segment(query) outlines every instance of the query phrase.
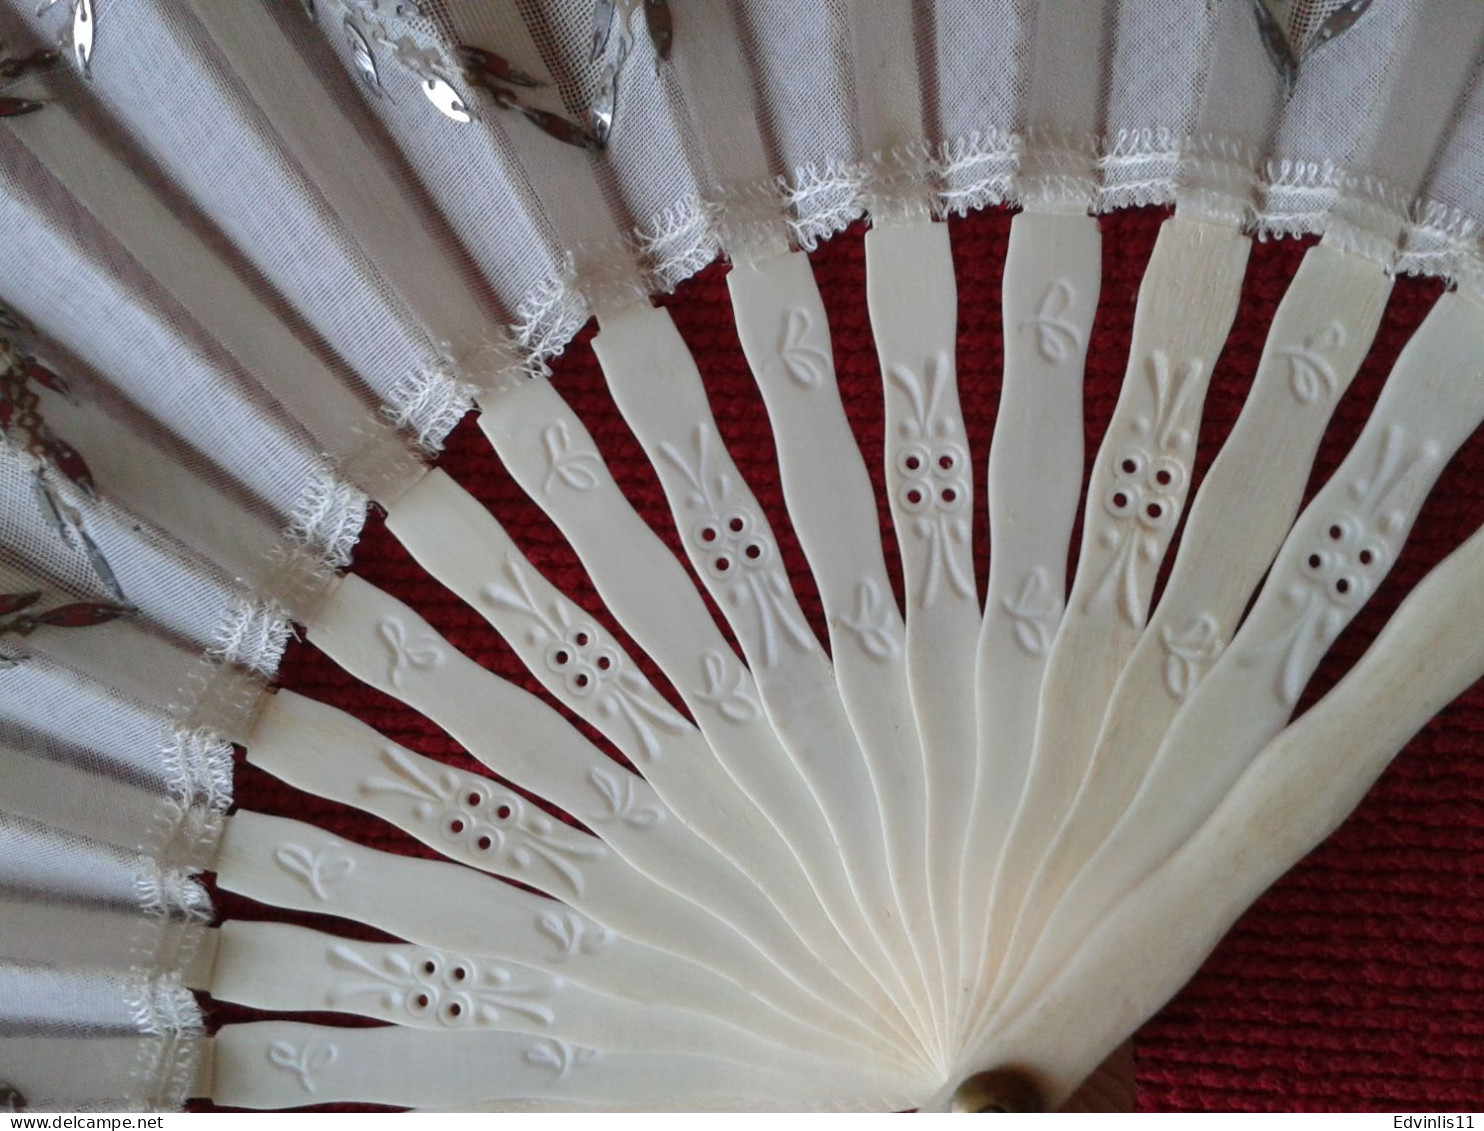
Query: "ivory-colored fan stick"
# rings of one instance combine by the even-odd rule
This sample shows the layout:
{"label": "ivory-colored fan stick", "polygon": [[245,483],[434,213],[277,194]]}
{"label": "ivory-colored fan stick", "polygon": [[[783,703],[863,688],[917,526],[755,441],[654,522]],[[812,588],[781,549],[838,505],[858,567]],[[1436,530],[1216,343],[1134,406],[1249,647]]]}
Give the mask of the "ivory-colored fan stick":
{"label": "ivory-colored fan stick", "polygon": [[563,824],[498,783],[413,753],[339,710],[286,691],[274,696],[264,708],[246,745],[249,760],[297,787],[371,812],[460,863],[537,887],[627,937],[646,942],[655,922],[667,922],[668,945],[714,969],[740,947],[743,967],[756,971],[757,951],[821,1002],[852,1019],[868,1011],[797,938],[770,903],[741,874],[689,834],[665,827],[669,812],[646,797],[642,782],[615,764],[590,770],[589,781],[603,800],[603,809],[582,816],[602,835],[617,822],[646,833],[664,853],[695,873],[679,891],[658,886],[601,840]]}
{"label": "ivory-colored fan stick", "polygon": [[1197,969],[1228,929],[1258,896],[1343,821],[1397,753],[1440,710],[1484,674],[1484,532],[1483,528],[1422,579],[1354,668],[1315,706],[1271,741],[1190,839],[1110,910],[1043,994],[980,1049],[978,1064],[1015,1063],[1038,1077],[1053,1105],[1066,1096],[1106,1053],[1167,1001]]}
{"label": "ivory-colored fan stick", "polygon": [[[431,1033],[395,1026],[375,1028],[336,1028],[291,1022],[258,1022],[224,1026],[216,1036],[212,1099],[222,1105],[270,1110],[337,1102],[360,1102],[440,1108],[514,1100],[574,1099],[606,1106],[637,1105],[656,1095],[699,1099],[711,1094],[757,1094],[795,1098],[809,1095],[808,1078],[698,1055],[618,1052],[517,1033]],[[859,1091],[865,1086],[865,1073],[843,1079],[842,1087]]]}
{"label": "ivory-colored fan stick", "polygon": [[548,382],[534,381],[486,400],[480,424],[512,476],[554,522],[585,565],[605,605],[674,684],[713,751],[737,784],[770,820],[791,853],[793,864],[777,855],[756,859],[754,876],[842,978],[873,1000],[886,1000],[882,984],[891,981],[884,954],[856,901],[822,812],[761,709],[754,681],[717,627],[682,565],[638,515],[613,479],[585,427]]}
{"label": "ivory-colored fan stick", "polygon": [[[789,1048],[694,1012],[653,1006],[595,992],[564,979],[560,966],[542,969],[409,944],[368,943],[287,924],[229,921],[222,926],[216,973],[209,987],[215,998],[279,1012],[338,1012],[439,1033],[519,1032],[612,1051],[687,1053],[756,1065],[779,1072],[806,1059],[813,1072],[832,1072],[831,1057],[848,1064],[864,1056],[860,1047],[811,1029],[796,1034],[809,1044]],[[890,1074],[901,1068],[884,1057],[868,1058],[860,1064]]]}
{"label": "ivory-colored fan stick", "polygon": [[927,886],[938,931],[945,974],[943,1014],[950,1021],[959,1008],[954,991],[960,958],[960,874],[976,775],[974,752],[974,650],[980,614],[972,551],[972,477],[956,379],[957,294],[947,224],[924,221],[881,223],[865,236],[868,304],[884,384],[886,487],[902,558],[907,610],[905,645],[909,685],[925,760],[927,815]]}
{"label": "ivory-colored fan stick", "polygon": [[[432,719],[484,764],[603,832],[600,842],[538,812],[525,823],[534,836],[519,854],[480,849],[473,838],[454,837],[466,859],[530,882],[630,937],[682,953],[714,969],[729,970],[735,961],[764,996],[776,993],[794,1009],[818,1008],[817,1000],[807,1004],[788,979],[769,989],[781,972],[736,933],[738,928],[705,910],[719,892],[734,892],[745,908],[738,921],[776,947],[792,950],[795,936],[774,919],[772,907],[734,868],[674,818],[648,784],[605,757],[552,709],[463,656],[403,604],[351,574],[325,602],[307,632],[308,639],[363,681],[403,700]],[[489,837],[499,830],[499,811],[521,814],[520,796],[446,769],[439,779],[454,776],[459,792],[449,794],[451,822],[480,821]],[[355,778],[401,768],[405,778],[437,772],[404,756],[399,768],[377,759],[374,731],[357,735],[354,744],[362,749]],[[652,820],[623,820],[617,812],[650,813]]]}
{"label": "ivory-colored fan stick", "polygon": [[[442,472],[435,470],[388,510],[387,525],[426,569],[486,618],[504,637],[548,691],[612,740],[680,819],[752,877],[759,861],[786,859],[790,871],[797,868],[774,829],[728,775],[694,725],[656,693],[628,655],[594,618],[554,589],[525,559],[503,528],[486,509]],[[612,779],[611,771],[600,767],[589,772]]]}
{"label": "ivory-colored fan stick", "polygon": [[[1192,834],[1261,749],[1282,729],[1308,680],[1330,646],[1388,574],[1431,487],[1449,459],[1484,416],[1484,308],[1460,294],[1444,295],[1402,352],[1366,426],[1345,461],[1301,515],[1280,550],[1262,590],[1236,637],[1176,716],[1142,785],[1097,853],[1065,891],[1045,930],[1047,939],[1077,940],[1110,907]],[[1036,968],[1050,970],[1057,947],[1039,948]]]}
{"label": "ivory-colored fan stick", "polygon": [[[1038,925],[1105,838],[1136,793],[1176,713],[1220,655],[1297,514],[1314,457],[1331,414],[1368,352],[1393,282],[1379,263],[1336,249],[1318,245],[1308,251],[1276,313],[1251,390],[1238,421],[1210,469],[1190,509],[1177,558],[1159,604],[1117,684],[1088,773],[1054,843],[1040,867],[1022,909],[1022,922]],[[1035,931],[1025,931],[1008,962],[1016,970],[1035,942]],[[1028,989],[1024,978],[1017,978],[1017,993]]]}
{"label": "ivory-colored fan stick", "polygon": [[834,1018],[802,1021],[781,1013],[736,981],[667,950],[650,947],[613,932],[569,907],[451,863],[416,859],[373,850],[331,836],[308,824],[241,810],[229,820],[217,861],[219,886],[274,906],[335,916],[364,923],[416,944],[471,957],[483,956],[542,969],[558,965],[564,978],[598,992],[697,1012],[791,1045],[818,1028],[844,1038]]}
{"label": "ivory-colored fan stick", "polygon": [[727,278],[741,344],[765,402],[777,449],[783,491],[796,534],[809,561],[829,626],[832,660],[840,693],[882,805],[883,830],[894,888],[919,964],[924,1000],[936,1007],[936,988],[941,982],[939,946],[923,877],[926,873],[924,768],[907,681],[902,620],[885,565],[877,507],[870,479],[840,398],[825,310],[808,258],[799,251],[754,262],[736,262]]}
{"label": "ivory-colored fan stick", "polygon": [[767,518],[726,449],[713,418],[699,371],[667,312],[644,304],[599,318],[600,329],[592,344],[618,407],[639,440],[660,479],[690,563],[732,627],[755,678],[764,709],[824,815],[849,883],[889,961],[892,979],[887,986],[906,1013],[922,1015],[922,1001],[909,990],[917,964],[894,895],[882,828],[885,803],[879,798],[839,694],[830,660],[817,641],[795,597]]}
{"label": "ivory-colored fan stick", "polygon": [[[605,733],[644,773],[658,795],[674,809],[683,822],[737,866],[761,860],[766,839],[780,853],[788,852],[764,817],[717,762],[697,729],[654,691],[630,659],[593,618],[566,599],[531,567],[493,516],[442,472],[434,471],[388,509],[387,525],[430,572],[494,625],[553,694]],[[732,902],[753,920],[755,929],[742,931],[773,955],[796,950],[801,937],[795,925],[790,938],[778,938],[774,920],[757,905],[768,898],[741,874],[718,877],[713,866],[706,877],[697,876],[686,892],[714,913]],[[646,814],[658,811],[633,804],[629,775],[598,766],[587,774],[614,811],[588,819],[599,829],[616,820],[641,829],[653,823]],[[828,987],[812,984],[827,996],[844,988],[832,975]],[[745,921],[729,913],[722,917],[742,928]]]}
{"label": "ivory-colored fan stick", "polygon": [[[487,509],[442,471],[434,470],[387,510],[387,527],[420,564],[495,628],[552,696],[605,735],[631,763],[644,768],[650,781],[706,761],[700,757],[705,745],[694,725],[659,695],[633,661],[592,615],[574,603],[543,578]],[[702,788],[733,786],[719,770],[696,784]]]}
{"label": "ivory-colored fan stick", "polygon": [[[1126,374],[1120,397],[1089,477],[1083,534],[1072,592],[1048,660],[1040,696],[1034,749],[1025,787],[997,873],[991,901],[989,964],[998,965],[1016,928],[1024,893],[1087,769],[1113,687],[1142,633],[1154,580],[1174,532],[1189,488],[1203,403],[1213,367],[1235,316],[1250,240],[1234,230],[1175,217],[1164,222],[1140,289]],[[1004,969],[997,969],[997,993],[1007,985]]]}
{"label": "ivory-colored fan stick", "polygon": [[1085,359],[1100,289],[1101,238],[1097,220],[1087,215],[1026,211],[1012,220],[1002,291],[1004,375],[989,462],[990,574],[977,654],[976,689],[978,775],[966,846],[962,887],[964,964],[961,991],[973,996],[984,978],[989,900],[996,865],[1023,789],[1035,731],[1038,694],[1050,648],[1064,609],[1068,555],[1083,473],[1083,379]]}

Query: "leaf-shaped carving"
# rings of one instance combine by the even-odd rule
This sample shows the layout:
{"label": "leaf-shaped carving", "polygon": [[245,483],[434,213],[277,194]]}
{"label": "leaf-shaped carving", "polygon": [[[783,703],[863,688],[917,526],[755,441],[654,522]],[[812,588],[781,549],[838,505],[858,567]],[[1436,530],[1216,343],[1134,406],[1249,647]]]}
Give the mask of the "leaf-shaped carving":
{"label": "leaf-shaped carving", "polygon": [[409,640],[405,627],[394,617],[386,617],[379,622],[377,632],[390,651],[390,661],[388,671],[388,679],[394,689],[401,689],[403,675],[409,670],[426,670],[440,666],[444,659],[444,654],[435,640],[427,636],[415,641]]}
{"label": "leaf-shaped carving", "polygon": [[270,1063],[295,1075],[306,1093],[313,1095],[317,1092],[317,1083],[314,1076],[338,1060],[338,1049],[333,1044],[310,1041],[298,1047],[288,1041],[276,1041],[268,1048],[267,1057]]}
{"label": "leaf-shaped carving", "polygon": [[1044,568],[1037,568],[1028,575],[1014,598],[1002,598],[1001,606],[1011,619],[1016,640],[1022,649],[1032,656],[1042,656],[1049,650],[1055,628],[1060,619],[1063,602],[1052,590]]}
{"label": "leaf-shaped carving", "polygon": [[285,844],[275,850],[274,859],[284,870],[302,880],[318,900],[324,902],[330,899],[329,888],[353,873],[355,869],[355,861],[332,844],[325,845],[317,853],[297,844]]}
{"label": "leaf-shaped carving", "polygon": [[652,827],[663,820],[664,812],[653,807],[639,805],[635,796],[636,788],[634,775],[619,771],[613,772],[600,768],[593,768],[587,778],[603,799],[607,811],[590,819],[595,823],[601,824],[616,820],[636,830],[640,830]]}
{"label": "leaf-shaped carving", "polygon": [[704,686],[696,695],[697,699],[715,706],[724,717],[733,722],[742,722],[754,717],[758,706],[746,689],[744,672],[738,664],[734,671],[727,659],[720,652],[710,651],[702,656]]}
{"label": "leaf-shaped carving", "polygon": [[572,1070],[596,1059],[600,1055],[597,1049],[573,1045],[563,1040],[548,1038],[534,1044],[526,1050],[523,1056],[525,1063],[533,1067],[550,1068],[554,1073],[554,1079],[561,1080]]}
{"label": "leaf-shaped carving", "polygon": [[1067,281],[1058,279],[1052,282],[1043,296],[1035,315],[1022,321],[1021,329],[1034,329],[1038,352],[1048,363],[1059,364],[1067,360],[1081,347],[1082,339],[1077,324],[1065,317],[1075,299],[1075,290]]}
{"label": "leaf-shaped carving", "polygon": [[852,617],[841,621],[857,638],[867,653],[874,659],[883,661],[894,658],[900,653],[899,635],[900,631],[897,621],[891,614],[874,580],[868,578],[860,581],[856,589],[855,611]]}
{"label": "leaf-shaped carving", "polygon": [[548,471],[542,486],[543,492],[549,493],[554,480],[559,480],[567,486],[580,491],[585,491],[597,486],[600,480],[601,460],[594,452],[573,449],[570,435],[565,421],[558,421],[543,430],[541,437],[548,464]]}
{"label": "leaf-shaped carving", "polygon": [[1278,355],[1288,361],[1290,385],[1297,400],[1306,405],[1333,394],[1338,384],[1338,376],[1326,354],[1344,345],[1346,338],[1344,326],[1339,321],[1331,321],[1328,325],[1308,338],[1302,346],[1292,346],[1281,349]]}
{"label": "leaf-shaped carving", "polygon": [[828,355],[824,350],[806,340],[807,336],[812,328],[812,318],[804,307],[793,307],[787,312],[780,354],[780,361],[786,373],[799,387],[812,388],[819,386],[828,370],[830,363]]}
{"label": "leaf-shaped carving", "polygon": [[1207,613],[1198,617],[1182,631],[1176,632],[1172,626],[1166,624],[1161,631],[1161,639],[1166,652],[1164,677],[1167,688],[1177,700],[1184,700],[1199,679],[1203,669],[1211,664],[1219,655],[1224,645],[1219,635],[1219,627],[1214,617]]}
{"label": "leaf-shaped carving", "polygon": [[543,913],[536,922],[537,930],[556,944],[557,953],[550,961],[556,964],[578,955],[592,955],[605,946],[612,939],[608,929],[584,920],[571,911]]}

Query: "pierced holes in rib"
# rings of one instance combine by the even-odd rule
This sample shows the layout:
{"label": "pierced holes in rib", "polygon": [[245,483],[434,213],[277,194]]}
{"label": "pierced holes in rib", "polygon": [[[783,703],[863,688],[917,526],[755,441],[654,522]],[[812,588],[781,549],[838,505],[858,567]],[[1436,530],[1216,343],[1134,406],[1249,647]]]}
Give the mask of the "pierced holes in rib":
{"label": "pierced holes in rib", "polygon": [[492,839],[488,835],[479,837],[477,843],[477,847],[480,851],[485,852],[489,851],[493,845]]}
{"label": "pierced holes in rib", "polygon": [[1126,494],[1120,492],[1113,496],[1112,501],[1115,507],[1120,508],[1127,506],[1129,500]]}
{"label": "pierced holes in rib", "polygon": [[430,1003],[430,997],[425,993],[416,995],[415,1000],[416,1005],[420,1008],[427,1008]]}
{"label": "pierced holes in rib", "polygon": [[467,970],[463,966],[458,966],[451,971],[451,975],[454,981],[461,982],[467,978],[468,974]]}
{"label": "pierced holes in rib", "polygon": [[734,516],[729,521],[728,525],[730,530],[734,532],[739,532],[743,530],[745,524],[742,518]]}
{"label": "pierced holes in rib", "polygon": [[568,663],[570,659],[569,653],[564,650],[559,650],[554,657],[556,664],[560,666]]}
{"label": "pierced holes in rib", "polygon": [[1313,569],[1319,569],[1322,563],[1322,560],[1319,554],[1315,553],[1310,555],[1307,560],[1309,567]]}
{"label": "pierced holes in rib", "polygon": [[1375,559],[1373,552],[1369,550],[1362,550],[1358,556],[1359,562],[1364,565],[1370,565]]}
{"label": "pierced holes in rib", "polygon": [[747,545],[744,551],[745,555],[748,559],[755,560],[761,556],[762,552],[761,547],[754,543]]}
{"label": "pierced holes in rib", "polygon": [[596,662],[596,666],[601,670],[606,671],[612,667],[612,661],[606,656],[599,656]]}
{"label": "pierced holes in rib", "polygon": [[950,455],[945,454],[939,457],[938,463],[939,467],[945,470],[951,470],[954,465],[954,458]]}
{"label": "pierced holes in rib", "polygon": [[575,685],[579,688],[586,688],[590,681],[586,673],[579,673],[574,680]]}
{"label": "pierced holes in rib", "polygon": [[1163,508],[1159,503],[1151,502],[1146,506],[1146,513],[1150,518],[1157,519],[1161,517],[1163,513]]}
{"label": "pierced holes in rib", "polygon": [[495,812],[496,817],[501,820],[506,820],[512,815],[513,809],[508,805],[500,805]]}
{"label": "pierced holes in rib", "polygon": [[[436,963],[430,960],[423,963],[423,970],[426,975],[433,975],[436,971]],[[420,1000],[420,1004],[428,1004],[425,997]]]}
{"label": "pierced holes in rib", "polygon": [[1163,486],[1167,486],[1172,482],[1173,478],[1172,473],[1164,468],[1156,472],[1155,476],[1157,483]]}
{"label": "pierced holes in rib", "polygon": [[466,826],[465,822],[460,819],[455,819],[449,823],[449,830],[455,834],[460,834],[465,830]]}
{"label": "pierced holes in rib", "polygon": [[580,647],[585,647],[589,642],[590,638],[586,632],[578,632],[574,638],[574,643]]}
{"label": "pierced holes in rib", "polygon": [[1335,585],[1336,590],[1341,594],[1347,594],[1351,587],[1349,580],[1343,577],[1336,580]]}
{"label": "pierced holes in rib", "polygon": [[904,463],[905,467],[911,471],[917,471],[921,466],[921,461],[916,455],[910,455],[905,458]]}
{"label": "pierced holes in rib", "polygon": [[1136,473],[1138,469],[1138,462],[1132,458],[1126,458],[1121,462],[1121,467],[1124,472],[1130,474]]}
{"label": "pierced holes in rib", "polygon": [[463,1012],[462,1007],[458,1002],[448,1004],[447,1011],[451,1017],[456,1018],[460,1016]]}
{"label": "pierced holes in rib", "polygon": [[916,505],[922,501],[922,494],[919,490],[913,489],[906,494],[907,501],[911,504]]}
{"label": "pierced holes in rib", "polygon": [[713,542],[717,539],[717,532],[714,528],[706,527],[701,532],[701,540],[708,543]]}
{"label": "pierced holes in rib", "polygon": [[944,502],[951,503],[957,499],[957,493],[952,487],[943,489],[941,496]]}
{"label": "pierced holes in rib", "polygon": [[715,566],[718,572],[725,573],[730,569],[731,565],[730,559],[726,557],[721,557],[716,560]]}
{"label": "pierced holes in rib", "polygon": [[1333,540],[1338,541],[1343,535],[1343,529],[1337,524],[1331,526],[1328,531],[1329,537]]}
{"label": "pierced holes in rib", "polygon": [[471,806],[476,806],[480,804],[482,799],[479,793],[471,791],[467,796],[467,803]]}

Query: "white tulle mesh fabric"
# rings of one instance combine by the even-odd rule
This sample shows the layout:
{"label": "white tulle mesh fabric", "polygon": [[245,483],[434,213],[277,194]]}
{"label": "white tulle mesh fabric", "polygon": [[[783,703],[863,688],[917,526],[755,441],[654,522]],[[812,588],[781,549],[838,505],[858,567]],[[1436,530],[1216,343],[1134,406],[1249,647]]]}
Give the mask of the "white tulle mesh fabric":
{"label": "white tulle mesh fabric", "polygon": [[[1076,210],[1156,203],[1263,234],[1322,232],[1391,266],[1483,286],[1484,98],[1478,75],[1484,12],[1469,0],[1380,0],[1342,37],[1312,43],[1339,0],[1281,5],[1300,64],[1291,90],[1263,47],[1249,0],[940,0],[901,16],[871,5],[767,0],[674,4],[673,64],[660,61],[640,26],[620,73],[614,134],[602,155],[559,142],[461,80],[451,46],[473,43],[553,82],[523,100],[578,122],[601,88],[601,63],[589,59],[592,4],[510,0],[321,0],[227,7],[211,0],[97,0],[90,80],[69,60],[0,86],[0,97],[45,99],[44,109],[0,122],[0,304],[25,324],[0,333],[67,379],[69,395],[39,388],[42,417],[89,463],[98,497],[48,471],[12,436],[0,452],[0,591],[44,594],[36,608],[109,601],[129,611],[105,623],[0,636],[7,667],[0,676],[0,1064],[31,1065],[50,1084],[30,1099],[54,1107],[178,1107],[188,1093],[201,1038],[200,1015],[182,979],[209,908],[192,876],[207,866],[230,796],[230,741],[241,738],[294,620],[303,619],[356,540],[369,495],[388,502],[410,483],[477,393],[540,371],[595,311],[617,309],[687,277],[720,252],[743,256],[784,232],[807,249],[874,206],[911,201],[942,215],[1005,201]],[[59,40],[80,1],[4,0],[0,55],[19,56]],[[37,498],[38,474],[49,477],[118,579],[111,594],[73,530],[58,530]],[[459,124],[423,98],[421,67],[452,78],[479,121]],[[359,77],[346,19],[370,35],[376,90]],[[756,124],[756,143],[728,146],[735,123]]]}

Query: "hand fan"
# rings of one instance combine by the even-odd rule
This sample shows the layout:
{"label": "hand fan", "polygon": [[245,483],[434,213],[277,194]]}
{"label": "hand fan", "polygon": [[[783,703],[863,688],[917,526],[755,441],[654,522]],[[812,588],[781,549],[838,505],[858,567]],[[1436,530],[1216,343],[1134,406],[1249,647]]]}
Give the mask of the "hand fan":
{"label": "hand fan", "polygon": [[[355,1101],[411,1108],[541,1110],[969,1110],[1057,1108],[1190,977],[1246,906],[1337,826],[1413,734],[1484,672],[1484,534],[1459,532],[1341,679],[1301,700],[1330,648],[1386,585],[1431,497],[1478,517],[1477,479],[1446,470],[1484,416],[1477,165],[1484,10],[1447,0],[1189,4],[1170,0],[923,5],[335,0],[257,5],[56,2],[3,8],[5,443],[5,999],[0,1061],[14,1103],[39,1108],[297,1107]],[[1266,323],[1240,395],[1213,391],[1258,235],[1316,233]],[[1362,399],[1352,394],[1403,270],[1452,281]],[[1170,203],[1128,303],[1105,292],[1127,253],[1099,212]],[[692,354],[699,329],[726,320],[753,397],[740,411]],[[870,230],[835,237],[864,261],[851,293],[821,287],[808,252],[864,214]],[[721,256],[727,297],[691,315],[651,300]],[[1008,202],[1003,254],[966,263],[964,214]],[[990,396],[963,344],[986,322],[1002,343]],[[870,398],[836,351],[842,335],[873,350]],[[268,688],[292,631],[314,648],[277,690]],[[370,505],[380,514],[368,556],[346,570]],[[613,410],[570,399],[586,374]],[[1107,1078],[1072,1102],[1124,1102]],[[1207,399],[1235,416],[1214,446]],[[430,459],[473,404],[444,467]]]}

